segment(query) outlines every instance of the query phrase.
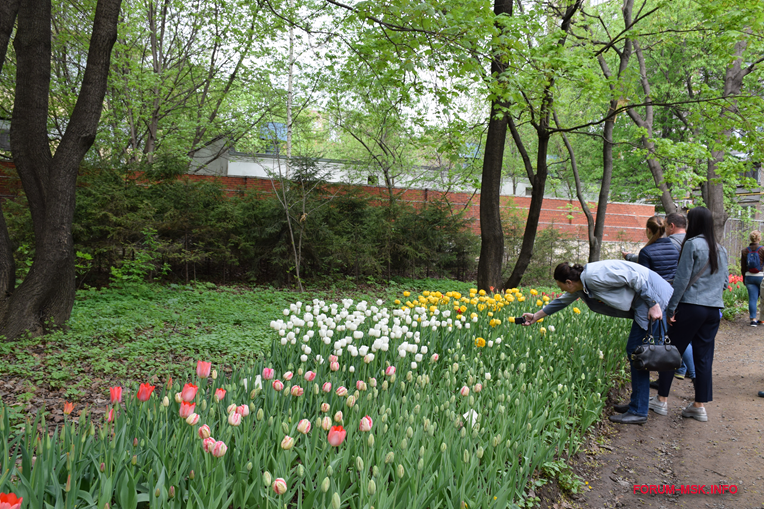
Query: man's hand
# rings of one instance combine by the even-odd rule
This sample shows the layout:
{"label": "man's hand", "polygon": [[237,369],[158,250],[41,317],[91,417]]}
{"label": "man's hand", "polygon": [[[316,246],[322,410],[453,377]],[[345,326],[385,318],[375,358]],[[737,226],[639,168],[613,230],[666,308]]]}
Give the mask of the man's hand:
{"label": "man's hand", "polygon": [[623,259],[627,259],[627,256],[630,254],[628,253],[623,251],[621,252]]}
{"label": "man's hand", "polygon": [[657,304],[655,305],[649,309],[648,314],[648,318],[653,321],[657,321],[662,319],[663,315],[660,306]]}
{"label": "man's hand", "polygon": [[525,322],[521,325],[525,326],[528,326],[536,322],[537,320],[535,313],[524,313],[523,316],[525,318]]}

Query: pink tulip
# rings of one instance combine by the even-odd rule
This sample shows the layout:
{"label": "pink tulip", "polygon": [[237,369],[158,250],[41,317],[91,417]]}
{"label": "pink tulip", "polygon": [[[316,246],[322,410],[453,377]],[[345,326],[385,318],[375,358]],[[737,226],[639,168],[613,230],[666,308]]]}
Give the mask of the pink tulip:
{"label": "pink tulip", "polygon": [[377,387],[377,382],[376,378],[371,377],[369,380],[369,385],[374,388]]}
{"label": "pink tulip", "polygon": [[221,388],[217,388],[219,389],[216,389],[214,395],[214,399],[218,402],[222,401],[224,399],[226,392],[226,390]]}
{"label": "pink tulip", "polygon": [[338,357],[335,355],[330,355],[329,357],[329,361],[332,362],[336,362],[338,361]]}
{"label": "pink tulip", "polygon": [[346,396],[348,394],[348,390],[343,386],[341,386],[337,388],[335,392],[337,396],[342,397]]}
{"label": "pink tulip", "polygon": [[286,381],[290,381],[293,377],[293,373],[290,371],[283,373],[283,377]]}
{"label": "pink tulip", "polygon": [[211,431],[210,427],[206,424],[199,428],[198,432],[200,439],[204,440],[205,439],[209,438],[211,435]]}
{"label": "pink tulip", "polygon": [[469,395],[470,390],[468,386],[463,386],[460,391],[460,394],[465,397]]}
{"label": "pink tulip", "polygon": [[181,392],[181,397],[183,401],[188,402],[193,401],[196,395],[198,390],[197,386],[193,384],[188,383],[184,385],[184,386]]}
{"label": "pink tulip", "polygon": [[360,380],[359,379],[356,383],[356,386],[357,390],[361,391],[365,391],[367,390],[367,386],[365,382]]}
{"label": "pink tulip", "polygon": [[249,406],[245,404],[244,404],[237,407],[236,408],[235,412],[239,414],[243,417],[247,417],[250,413]]}
{"label": "pink tulip", "polygon": [[181,418],[185,419],[194,412],[195,404],[196,403],[190,403],[183,401],[180,406],[179,414]]}
{"label": "pink tulip", "polygon": [[228,423],[233,426],[239,426],[241,423],[242,418],[241,414],[234,412],[233,412],[228,415]]}
{"label": "pink tulip", "polygon": [[287,435],[288,436],[285,436],[281,443],[281,448],[285,450],[291,450],[294,446],[294,439],[291,437]]}
{"label": "pink tulip", "polygon": [[436,353],[431,356],[431,362],[434,363],[438,361],[439,357],[440,356]]}
{"label": "pink tulip", "polygon": [[212,453],[212,451],[214,447],[217,442],[214,438],[210,437],[206,437],[208,438],[203,439],[202,446],[203,444],[203,448],[206,453]]}
{"label": "pink tulip", "polygon": [[335,361],[330,363],[330,369],[333,373],[334,372],[338,371],[340,367],[338,362]]}
{"label": "pink tulip", "polygon": [[272,487],[273,487],[274,492],[278,495],[283,495],[287,490],[287,486],[286,481],[282,478],[277,478],[273,483]]}
{"label": "pink tulip", "polygon": [[321,411],[325,413],[329,411],[330,409],[330,405],[327,403],[322,403],[321,406]]}
{"label": "pink tulip", "polygon": [[283,390],[284,388],[284,384],[278,379],[276,379],[272,384],[272,385],[275,390],[279,392]]}
{"label": "pink tulip", "polygon": [[332,386],[331,382],[325,382],[322,387],[322,390],[327,393],[331,392],[332,388]]}
{"label": "pink tulip", "polygon": [[237,412],[236,411],[238,407],[237,406],[237,405],[232,403],[227,408],[227,413]]}
{"label": "pink tulip", "polygon": [[336,447],[342,444],[345,439],[347,433],[342,426],[332,426],[328,433],[328,441],[331,446]]}
{"label": "pink tulip", "polygon": [[481,392],[482,388],[483,388],[481,383],[478,383],[474,385],[473,390],[476,394],[477,393]]}
{"label": "pink tulip", "polygon": [[313,381],[316,377],[316,373],[312,371],[307,371],[304,376],[305,380],[309,382]]}
{"label": "pink tulip", "polygon": [[326,416],[321,419],[321,426],[323,430],[328,431],[331,427],[331,419],[327,416]]}
{"label": "pink tulip", "polygon": [[122,387],[118,386],[114,387],[110,387],[110,401],[112,405],[123,402],[122,401]]}
{"label": "pink tulip", "polygon": [[391,376],[395,374],[396,370],[395,366],[388,366],[385,371],[385,375],[387,376]]}
{"label": "pink tulip", "polygon": [[262,374],[262,378],[265,380],[270,380],[274,378],[274,370],[271,368],[264,368]]}
{"label": "pink tulip", "polygon": [[304,390],[298,385],[296,385],[291,387],[291,395],[295,397],[303,396],[304,392]]}
{"label": "pink tulip", "polygon": [[218,457],[218,458],[224,456],[227,451],[227,447],[225,443],[221,441],[217,441],[212,449],[212,452],[213,456]]}
{"label": "pink tulip", "polygon": [[204,362],[200,360],[197,363],[196,371],[198,378],[207,378],[210,376],[211,366],[211,362]]}
{"label": "pink tulip", "polygon": [[343,419],[343,415],[342,411],[337,411],[334,416],[334,420],[337,422],[341,422]]}
{"label": "pink tulip", "polygon": [[108,413],[107,416],[107,422],[113,422],[115,417],[114,410],[115,409],[111,408]]}
{"label": "pink tulip", "polygon": [[0,509],[20,509],[23,501],[23,497],[19,498],[13,493],[0,493]]}
{"label": "pink tulip", "polygon": [[367,432],[372,430],[373,422],[371,418],[367,415],[361,419],[359,426],[359,430],[363,432]]}
{"label": "pink tulip", "polygon": [[186,423],[192,426],[196,425],[199,421],[200,420],[200,416],[194,412],[186,418]]}

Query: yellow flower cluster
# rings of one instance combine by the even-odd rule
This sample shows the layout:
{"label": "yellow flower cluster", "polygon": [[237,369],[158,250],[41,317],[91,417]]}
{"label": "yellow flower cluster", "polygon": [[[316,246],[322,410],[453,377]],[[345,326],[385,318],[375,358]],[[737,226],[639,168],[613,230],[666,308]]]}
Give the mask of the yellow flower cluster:
{"label": "yellow flower cluster", "polygon": [[475,339],[475,343],[474,341],[476,347],[482,348],[486,346],[486,342],[484,338],[480,337],[479,337]]}

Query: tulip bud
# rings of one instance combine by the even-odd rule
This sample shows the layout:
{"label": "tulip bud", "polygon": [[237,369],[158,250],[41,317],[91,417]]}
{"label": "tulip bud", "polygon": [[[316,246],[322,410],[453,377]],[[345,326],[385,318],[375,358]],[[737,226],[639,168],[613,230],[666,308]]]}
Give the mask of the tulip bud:
{"label": "tulip bud", "polygon": [[325,477],[321,484],[321,486],[320,488],[323,493],[326,493],[328,490],[330,486],[330,481],[329,477]]}
{"label": "tulip bud", "polygon": [[359,457],[356,457],[356,467],[359,472],[362,471],[363,471],[364,464],[362,459],[359,455]]}
{"label": "tulip bud", "polygon": [[367,439],[367,443],[370,448],[372,448],[374,445],[375,440],[373,434],[372,435],[371,433]]}
{"label": "tulip bud", "polygon": [[133,443],[133,447],[137,447],[139,442],[138,443],[138,438],[136,438],[138,437],[134,438]]}
{"label": "tulip bud", "polygon": [[207,406],[207,400],[205,399],[203,399],[201,403],[201,409],[202,411],[206,410]]}
{"label": "tulip bud", "polygon": [[282,478],[277,478],[273,483],[272,487],[274,491],[277,495],[283,495],[287,490],[287,486],[286,481]]}
{"label": "tulip bud", "polygon": [[398,464],[397,467],[396,473],[399,479],[403,477],[405,472],[404,468],[402,464]]}
{"label": "tulip bud", "polygon": [[213,380],[216,380],[218,375],[217,370],[213,369],[211,373],[211,376]]}
{"label": "tulip bud", "polygon": [[297,471],[299,477],[302,477],[304,474],[304,467],[302,464],[298,464]]}
{"label": "tulip bud", "polygon": [[290,450],[293,448],[294,444],[294,439],[291,437],[287,435],[288,436],[285,436],[281,443],[281,448],[285,450]]}
{"label": "tulip bud", "polygon": [[419,453],[420,457],[424,456],[425,452],[425,447],[423,446],[421,446],[419,450]]}
{"label": "tulip bud", "polygon": [[133,455],[131,459],[131,463],[133,466],[137,464],[137,455]]}
{"label": "tulip bud", "polygon": [[394,452],[390,451],[392,452],[388,452],[385,458],[385,464],[389,464],[393,462],[394,460]]}
{"label": "tulip bud", "polygon": [[166,396],[164,396],[162,402],[162,406],[166,408],[167,407],[169,407],[170,401],[169,403],[169,398]]}
{"label": "tulip bud", "polygon": [[479,446],[477,451],[477,455],[478,459],[482,459],[484,454],[484,450],[482,446]]}
{"label": "tulip bud", "polygon": [[370,496],[374,495],[376,491],[376,485],[374,480],[370,479],[368,483],[367,490]]}
{"label": "tulip bud", "polygon": [[354,404],[355,406],[356,398],[352,395],[348,397],[346,401],[346,404],[348,408],[353,408]]}
{"label": "tulip bud", "polygon": [[175,487],[171,485],[168,491],[168,496],[169,498],[173,498],[175,495]]}
{"label": "tulip bud", "polygon": [[289,430],[289,427],[287,423],[282,421],[282,430],[284,434],[288,434]]}
{"label": "tulip bud", "polygon": [[154,493],[156,498],[158,498],[161,494],[161,489],[159,488],[157,488]]}
{"label": "tulip bud", "polygon": [[195,474],[194,470],[191,470],[189,473],[189,478],[190,480],[194,480],[195,476]]}
{"label": "tulip bud", "polygon": [[197,424],[200,420],[200,416],[195,413],[190,414],[186,419],[187,424],[192,425],[192,426]]}
{"label": "tulip bud", "polygon": [[405,438],[403,438],[400,444],[401,449],[404,450],[407,448],[408,444],[408,440]]}
{"label": "tulip bud", "polygon": [[383,391],[387,391],[389,386],[387,380],[386,380],[382,383],[382,387],[381,387]]}
{"label": "tulip bud", "polygon": [[180,392],[179,392],[175,394],[174,399],[176,403],[181,403],[183,400]]}
{"label": "tulip bud", "polygon": [[272,477],[270,473],[271,472],[265,471],[262,476],[263,480],[263,484],[266,486],[270,486],[272,481]]}
{"label": "tulip bud", "polygon": [[301,433],[306,434],[310,431],[311,427],[311,422],[307,419],[304,419],[300,420],[297,426],[297,430]]}
{"label": "tulip bud", "polygon": [[105,470],[105,463],[102,462],[99,467],[100,472],[103,473]]}
{"label": "tulip bud", "polygon": [[331,427],[331,420],[327,415],[320,420],[320,425],[323,430],[328,431]]}
{"label": "tulip bud", "polygon": [[332,496],[331,503],[333,509],[340,509],[341,505],[341,500],[339,495],[336,491]]}
{"label": "tulip bud", "polygon": [[264,412],[262,408],[261,408],[257,410],[256,417],[257,421],[262,421],[262,420],[264,417]]}
{"label": "tulip bud", "polygon": [[445,442],[441,444],[440,448],[441,452],[445,453],[447,449],[447,445]]}
{"label": "tulip bud", "polygon": [[253,467],[253,463],[251,461],[246,464],[246,468],[248,472],[252,472],[251,471]]}
{"label": "tulip bud", "polygon": [[331,477],[333,474],[333,469],[330,464],[326,469],[327,475],[327,476]]}
{"label": "tulip bud", "polygon": [[417,469],[420,471],[423,470],[424,464],[423,458],[420,458],[418,461],[417,465]]}
{"label": "tulip bud", "polygon": [[334,420],[339,423],[340,422],[341,422],[343,418],[343,414],[342,411],[337,411],[334,416]]}

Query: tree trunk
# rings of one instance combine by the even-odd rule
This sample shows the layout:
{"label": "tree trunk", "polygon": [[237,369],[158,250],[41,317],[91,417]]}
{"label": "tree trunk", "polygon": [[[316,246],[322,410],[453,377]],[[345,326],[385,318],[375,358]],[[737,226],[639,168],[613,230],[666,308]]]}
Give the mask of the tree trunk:
{"label": "tree trunk", "polygon": [[535,177],[532,183],[532,194],[521,249],[512,272],[504,287],[509,288],[518,287],[533,255],[533,249],[538,228],[545,189],[545,185],[548,172],[547,163],[547,154],[550,135],[548,128],[549,115],[542,121],[538,129],[538,141],[536,171]]}
{"label": "tree trunk", "polygon": [[[75,275],[72,230],[78,169],[82,159],[94,141],[105,93],[112,46],[116,39],[118,18],[121,0],[98,0],[85,72],[79,96],[66,130],[55,154],[51,155],[47,132],[48,102],[51,71],[51,0],[27,0],[21,4],[18,14],[18,27],[14,42],[17,58],[16,85],[10,137],[11,149],[20,179],[30,207],[35,235],[35,257],[28,275],[22,283],[6,300],[0,310],[0,335],[11,341],[28,331],[31,335],[39,335],[49,328],[62,326],[70,316],[75,294]],[[3,238],[8,236],[3,223]]]}
{"label": "tree trunk", "polygon": [[[500,212],[500,194],[504,147],[507,133],[507,105],[495,99],[491,105],[481,181],[480,208],[481,238],[481,248],[478,266],[477,281],[478,288],[486,291],[502,289],[502,266],[504,250],[504,240]],[[513,0],[494,0],[494,12],[496,16],[505,15],[512,16]],[[491,61],[491,75],[497,78],[504,72],[506,67],[497,54]]]}

